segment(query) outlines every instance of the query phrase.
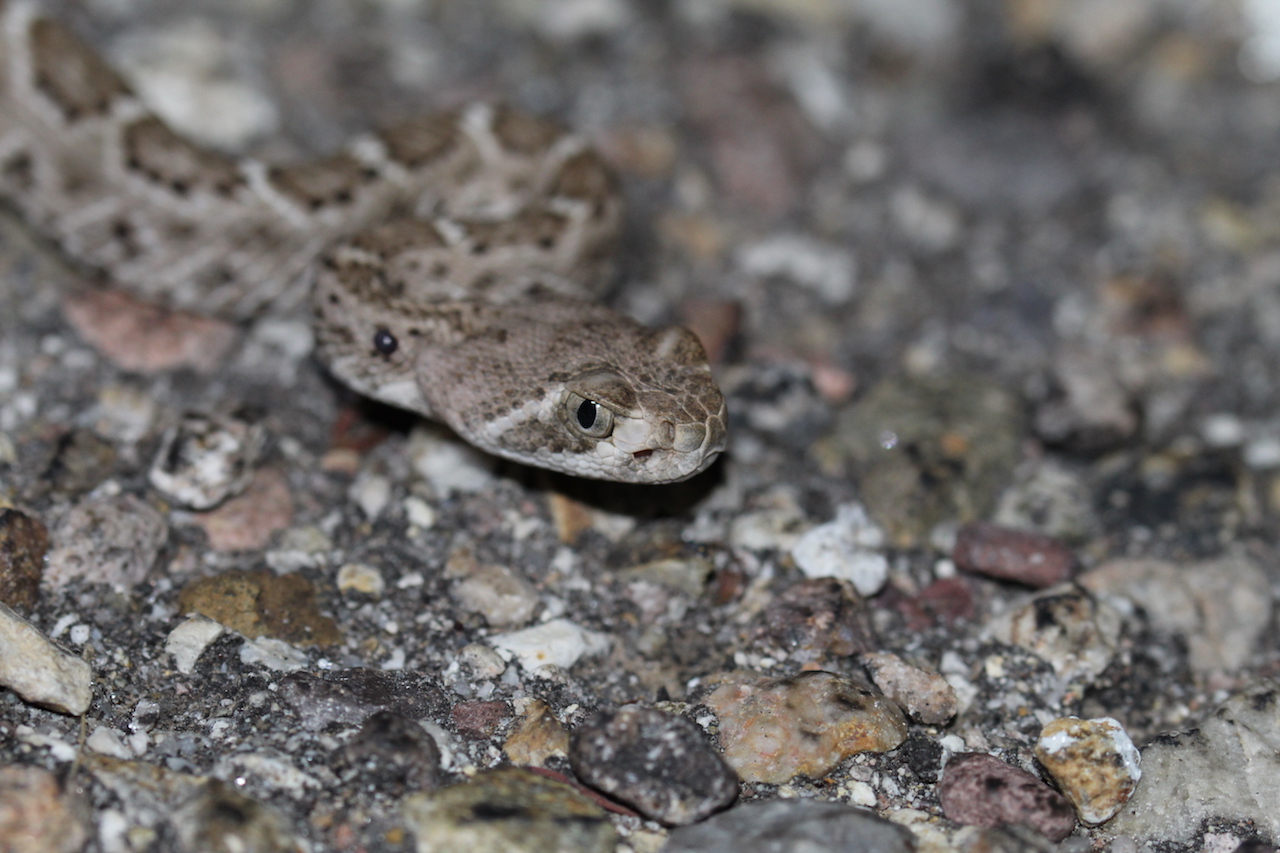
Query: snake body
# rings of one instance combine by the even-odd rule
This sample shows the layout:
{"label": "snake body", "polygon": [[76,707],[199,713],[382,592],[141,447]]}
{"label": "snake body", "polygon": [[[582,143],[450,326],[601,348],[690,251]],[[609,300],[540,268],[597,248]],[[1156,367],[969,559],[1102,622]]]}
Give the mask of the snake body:
{"label": "snake body", "polygon": [[24,0],[0,1],[0,196],[94,278],[156,303],[240,321],[291,307],[310,294],[318,354],[335,376],[361,393],[442,421],[473,445],[506,458],[566,473],[623,482],[660,483],[684,479],[706,468],[726,445],[726,408],[697,337],[682,327],[647,328],[593,300],[593,288],[606,281],[621,214],[615,180],[594,151],[550,122],[486,103],[415,119],[381,132],[362,135],[336,154],[293,166],[227,157],[183,138],[147,109],[126,84],[87,44]]}

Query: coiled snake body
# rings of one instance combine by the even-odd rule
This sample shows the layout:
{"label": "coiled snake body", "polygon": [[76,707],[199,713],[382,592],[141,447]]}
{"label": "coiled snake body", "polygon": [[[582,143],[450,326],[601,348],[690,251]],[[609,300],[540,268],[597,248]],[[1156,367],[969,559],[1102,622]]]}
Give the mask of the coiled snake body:
{"label": "coiled snake body", "polygon": [[232,319],[246,319],[296,302],[309,291],[319,355],[335,376],[365,395],[442,420],[467,441],[497,455],[577,476],[655,484],[685,479],[707,467],[726,445],[725,405],[698,340],[682,327],[649,329],[591,300],[591,284],[604,280],[621,215],[612,177],[595,152],[548,122],[489,104],[417,119],[386,131],[359,137],[339,153],[302,165],[274,166],[208,151],[181,137],[152,114],[92,49],[26,1],[0,2],[0,196],[95,277],[151,301]]}

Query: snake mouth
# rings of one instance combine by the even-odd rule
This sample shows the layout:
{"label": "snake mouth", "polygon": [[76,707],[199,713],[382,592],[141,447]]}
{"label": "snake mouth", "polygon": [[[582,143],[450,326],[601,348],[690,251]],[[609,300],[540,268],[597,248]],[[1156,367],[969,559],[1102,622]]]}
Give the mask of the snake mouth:
{"label": "snake mouth", "polygon": [[654,452],[652,448],[633,452],[633,458],[641,462],[648,460]]}

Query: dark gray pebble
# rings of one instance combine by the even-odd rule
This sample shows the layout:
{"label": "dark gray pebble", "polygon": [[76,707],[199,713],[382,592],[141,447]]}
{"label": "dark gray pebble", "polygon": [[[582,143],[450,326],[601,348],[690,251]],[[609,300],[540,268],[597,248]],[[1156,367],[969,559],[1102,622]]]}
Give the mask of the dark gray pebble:
{"label": "dark gray pebble", "polygon": [[419,675],[358,668],[321,675],[304,672],[290,674],[281,680],[279,690],[281,698],[299,716],[303,728],[315,732],[332,723],[351,725],[362,723],[375,712],[391,710],[414,719],[440,718],[446,707],[442,692],[429,678]]}
{"label": "dark gray pebble", "polygon": [[572,732],[569,755],[573,771],[583,782],[631,806],[647,817],[672,826],[696,822],[732,803],[738,793],[738,777],[714,749],[698,726],[686,719],[654,709],[631,706],[602,712]]}
{"label": "dark gray pebble", "polygon": [[743,804],[695,826],[684,827],[673,831],[662,853],[830,853],[910,853],[916,849],[914,836],[909,830],[879,817],[867,809],[842,804],[807,800],[772,800]]}
{"label": "dark gray pebble", "polygon": [[380,711],[367,719],[356,736],[341,749],[340,760],[346,771],[343,775],[356,778],[361,782],[397,796],[410,791],[429,790],[439,786],[441,771],[441,756],[437,744],[427,731],[414,720],[391,711]]}

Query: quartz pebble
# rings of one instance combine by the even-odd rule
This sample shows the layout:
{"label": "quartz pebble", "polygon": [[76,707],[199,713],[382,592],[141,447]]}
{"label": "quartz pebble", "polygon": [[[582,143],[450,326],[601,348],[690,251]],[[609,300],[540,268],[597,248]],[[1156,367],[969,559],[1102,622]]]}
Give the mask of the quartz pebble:
{"label": "quartz pebble", "polygon": [[87,710],[92,699],[92,670],[87,662],[66,652],[44,636],[36,627],[9,608],[0,603],[0,685],[11,690],[25,701],[76,717]]}
{"label": "quartz pebble", "polygon": [[964,571],[1004,580],[1015,581],[1038,589],[1049,587],[1069,579],[1076,564],[1074,554],[1058,540],[1041,534],[984,523],[970,523],[960,527],[952,553],[956,567]]}
{"label": "quartz pebble", "polygon": [[427,793],[414,794],[404,800],[402,815],[416,838],[417,853],[455,853],[459,851],[527,851],[533,853],[568,851],[575,853],[613,853],[618,839],[606,812],[570,786],[520,767],[482,771],[469,780]]}
{"label": "quartz pebble", "polygon": [[705,734],[691,721],[656,709],[629,706],[602,712],[573,731],[569,756],[574,773],[583,782],[632,807],[646,817],[668,825],[683,825],[697,822],[730,804],[738,796],[738,777],[711,746]]}
{"label": "quartz pebble", "polygon": [[1006,825],[1023,825],[1033,828],[1054,842],[1060,841],[1072,832],[1077,822],[1069,801],[1033,775],[984,753],[962,753],[953,757],[947,765],[938,788],[938,797],[945,816],[954,822],[990,828]]}
{"label": "quartz pebble", "polygon": [[1053,778],[1057,786],[1072,803],[1081,822],[1094,827],[1111,818],[1132,795],[1141,777],[1138,751],[1119,722],[1109,717],[1085,720],[1070,716],[1051,721],[1041,731],[1035,747],[1036,757]]}
{"label": "quartz pebble", "polygon": [[63,791],[53,773],[38,767],[13,765],[0,768],[0,849],[8,853],[78,853],[83,850],[89,835],[85,814],[86,806],[76,795]]}
{"label": "quartz pebble", "polygon": [[185,620],[172,630],[166,639],[165,652],[173,657],[175,666],[180,673],[189,674],[193,671],[197,660],[204,650],[221,636],[225,631],[225,627],[218,622],[203,616],[196,615]]}
{"label": "quartz pebble", "polygon": [[836,803],[800,799],[761,801],[744,803],[698,824],[679,828],[672,832],[663,853],[817,853],[821,851],[840,851],[844,853],[914,853],[916,846],[914,837],[908,829],[884,819],[867,809]]}
{"label": "quartz pebble", "polygon": [[1143,845],[1153,841],[1191,843],[1208,820],[1252,822],[1258,831],[1280,839],[1280,739],[1280,681],[1261,679],[1227,699],[1196,727],[1160,736],[1143,748],[1141,758],[1142,782],[1128,801],[1105,827],[1109,833],[1131,837]]}
{"label": "quartz pebble", "polygon": [[57,588],[77,577],[91,583],[107,584],[120,591],[128,590],[143,580],[154,563],[169,534],[167,522],[150,504],[131,494],[122,494],[111,497],[89,499],[76,504],[55,530],[53,537],[55,546],[49,554],[45,582]]}
{"label": "quartz pebble", "polygon": [[811,529],[802,536],[790,552],[797,565],[809,578],[832,577],[848,580],[863,598],[873,596],[883,588],[888,576],[888,560],[880,550],[886,544],[884,531],[869,519],[864,508],[858,504],[845,504],[838,508],[834,520]]}
{"label": "quartz pebble", "polygon": [[899,704],[913,720],[927,724],[944,724],[955,716],[959,707],[955,690],[941,675],[912,666],[893,653],[871,652],[862,655],[861,660],[868,670],[873,682],[884,694]]}
{"label": "quartz pebble", "polygon": [[194,510],[209,510],[244,490],[251,480],[254,466],[265,446],[266,433],[262,426],[229,416],[211,416],[190,412],[175,426],[166,431],[148,474],[152,486],[175,503]]}
{"label": "quartz pebble", "polygon": [[462,609],[482,616],[491,627],[508,628],[526,624],[532,619],[539,605],[538,591],[527,579],[505,566],[480,563],[466,551],[459,551],[450,556],[446,564],[444,576],[453,582],[451,593]]}
{"label": "quartz pebble", "polygon": [[29,613],[38,601],[40,584],[49,540],[47,529],[39,520],[14,509],[0,508],[0,602],[20,613]]}
{"label": "quartz pebble", "polygon": [[725,759],[743,781],[782,784],[799,775],[820,778],[846,757],[862,752],[884,752],[896,748],[907,736],[907,723],[900,709],[893,703],[851,679],[828,672],[814,671],[787,678],[765,678],[752,674],[732,673],[708,679],[708,684],[719,684],[704,701],[719,716],[719,731]]}
{"label": "quartz pebble", "polygon": [[509,652],[515,656],[526,671],[531,671],[548,664],[567,669],[583,657],[601,654],[608,650],[612,639],[607,635],[585,629],[566,619],[556,619],[524,630],[491,636],[488,640],[495,648]]}
{"label": "quartz pebble", "polygon": [[549,759],[558,756],[567,756],[570,742],[569,733],[557,718],[550,706],[541,699],[533,699],[529,703],[523,715],[506,741],[503,748],[511,762],[518,766],[543,767]]}
{"label": "quartz pebble", "polygon": [[1120,638],[1122,618],[1114,608],[1075,585],[1065,584],[1036,594],[1024,604],[993,620],[988,629],[991,636],[1003,642],[1023,648],[1047,662],[1064,682],[1079,679],[1089,681],[1106,669],[1114,657]]}

